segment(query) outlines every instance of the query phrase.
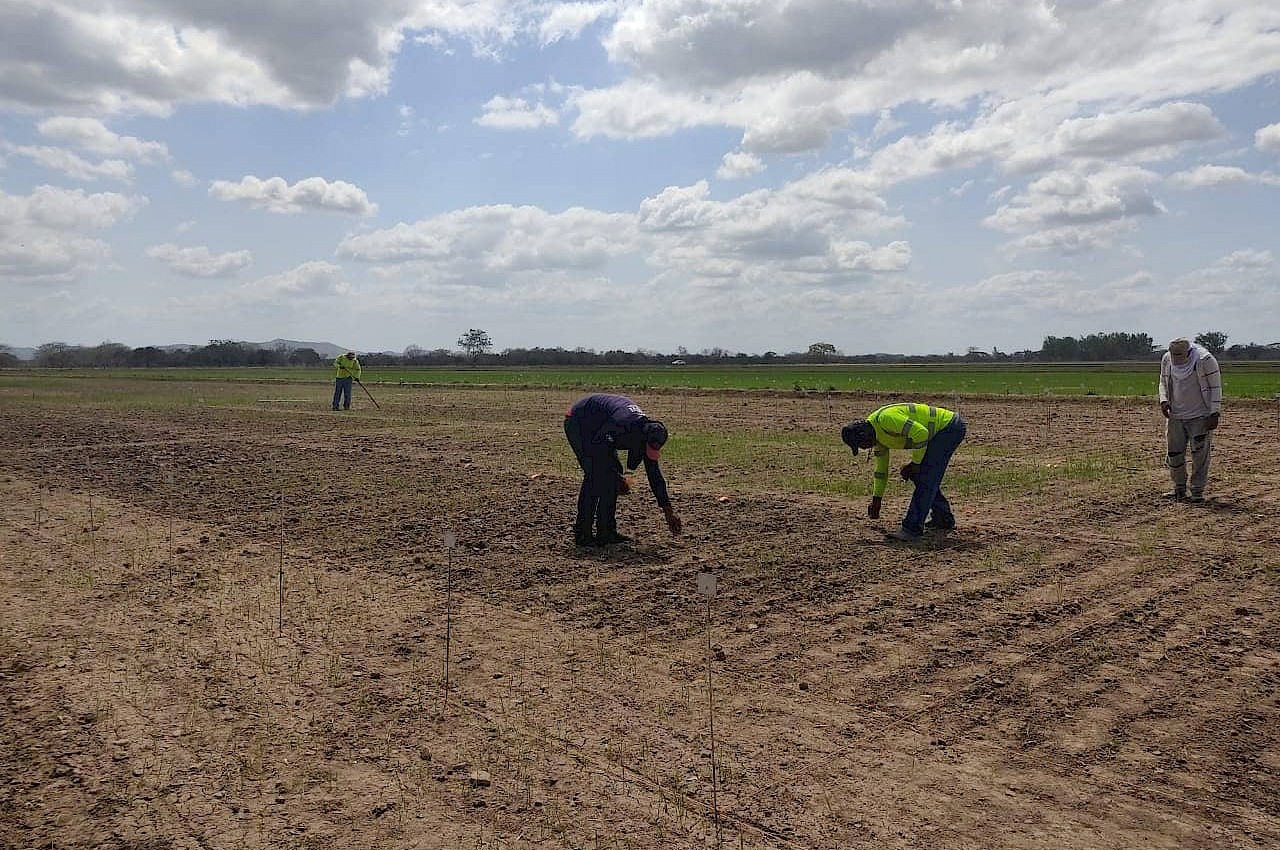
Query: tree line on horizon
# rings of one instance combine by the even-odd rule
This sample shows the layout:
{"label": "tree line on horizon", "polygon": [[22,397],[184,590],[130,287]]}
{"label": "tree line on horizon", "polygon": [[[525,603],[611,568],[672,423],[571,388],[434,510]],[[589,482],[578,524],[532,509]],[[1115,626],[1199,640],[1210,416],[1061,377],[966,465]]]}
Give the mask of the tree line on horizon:
{"label": "tree line on horizon", "polygon": [[[458,339],[459,349],[408,347],[402,353],[372,352],[359,354],[363,365],[374,367],[467,366],[507,367],[540,365],[572,367],[598,365],[685,365],[867,363],[1006,363],[1138,361],[1159,359],[1165,346],[1156,346],[1149,334],[1120,332],[1094,333],[1079,337],[1046,336],[1040,349],[1009,353],[971,348],[961,354],[904,355],[880,353],[847,356],[830,343],[813,343],[804,351],[751,354],[712,347],[695,353],[681,347],[671,354],[642,349],[634,351],[552,347],[510,348],[491,353],[493,344],[487,332],[472,328]],[[212,340],[207,346],[173,349],[150,346],[135,348],[109,341],[96,346],[80,346],[57,342],[43,344],[37,348],[31,365],[46,368],[116,368],[239,367],[318,368],[331,362],[312,348],[265,347],[232,340]],[[1227,334],[1210,330],[1195,336],[1195,341],[1227,360],[1280,360],[1280,342],[1226,346]],[[22,366],[25,362],[0,343],[0,367]]]}

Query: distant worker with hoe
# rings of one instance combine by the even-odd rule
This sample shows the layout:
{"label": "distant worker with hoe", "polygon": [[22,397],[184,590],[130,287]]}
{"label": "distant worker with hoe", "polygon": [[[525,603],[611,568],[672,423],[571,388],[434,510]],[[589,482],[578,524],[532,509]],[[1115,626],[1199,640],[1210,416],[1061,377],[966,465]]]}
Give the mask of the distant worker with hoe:
{"label": "distant worker with hoe", "polygon": [[659,464],[661,450],[669,438],[666,428],[660,421],[650,418],[628,397],[610,394],[593,394],[578,401],[566,411],[564,426],[565,434],[584,473],[573,531],[575,544],[579,546],[600,546],[623,542],[630,538],[618,533],[616,525],[617,496],[629,493],[630,488],[617,454],[619,450],[627,450],[626,468],[633,471],[643,462],[650,487],[665,516],[668,527],[673,535],[680,534],[682,523],[674,511]]}
{"label": "distant worker with hoe", "polygon": [[355,352],[349,351],[337,357],[334,364],[335,368],[335,383],[332,404],[332,410],[337,411],[341,402],[343,409],[351,409],[353,379],[358,381],[362,373],[361,366]]}
{"label": "distant worker with hoe", "polygon": [[912,450],[911,460],[900,469],[900,478],[914,483],[915,490],[900,528],[887,534],[891,539],[903,542],[914,542],[921,539],[925,528],[943,531],[954,529],[956,522],[951,506],[940,488],[951,457],[966,435],[966,425],[959,413],[936,406],[917,403],[899,403],[880,407],[865,418],[842,427],[842,440],[856,456],[860,449],[871,449],[875,457],[876,466],[873,483],[873,496],[867,510],[868,516],[873,519],[879,518],[883,495],[887,489],[890,449]]}
{"label": "distant worker with hoe", "polygon": [[[1211,433],[1219,426],[1222,390],[1220,367],[1215,357],[1207,349],[1184,338],[1177,338],[1170,343],[1160,365],[1159,398],[1162,414],[1167,420],[1167,463],[1174,489],[1166,496],[1176,501],[1203,502],[1211,460]],[[1186,456],[1190,445],[1192,468],[1189,497],[1187,489],[1187,469]]]}

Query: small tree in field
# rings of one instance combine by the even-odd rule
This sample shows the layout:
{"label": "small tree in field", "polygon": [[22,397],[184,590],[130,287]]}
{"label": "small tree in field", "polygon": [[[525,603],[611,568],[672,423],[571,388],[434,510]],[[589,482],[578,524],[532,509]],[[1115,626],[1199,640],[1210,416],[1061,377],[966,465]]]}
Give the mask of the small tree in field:
{"label": "small tree in field", "polygon": [[493,342],[485,330],[471,328],[457,340],[457,344],[467,355],[473,359],[485,353],[492,347]]}
{"label": "small tree in field", "polygon": [[1208,350],[1216,356],[1220,356],[1226,348],[1226,344],[1228,337],[1226,333],[1215,331],[1209,331],[1197,335],[1194,341]]}

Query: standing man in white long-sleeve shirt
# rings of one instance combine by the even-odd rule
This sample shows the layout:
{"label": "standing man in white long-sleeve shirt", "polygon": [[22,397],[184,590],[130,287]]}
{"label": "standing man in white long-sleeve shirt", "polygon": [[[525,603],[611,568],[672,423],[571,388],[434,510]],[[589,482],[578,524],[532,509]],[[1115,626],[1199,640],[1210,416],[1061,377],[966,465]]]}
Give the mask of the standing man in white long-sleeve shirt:
{"label": "standing man in white long-sleeve shirt", "polygon": [[[1222,390],[1221,375],[1218,361],[1207,349],[1184,338],[1177,338],[1171,342],[1161,362],[1159,397],[1162,413],[1167,419],[1167,462],[1174,488],[1167,496],[1177,501],[1203,502],[1210,467],[1212,432],[1219,426]],[[1190,449],[1192,468],[1189,495],[1187,488],[1186,455]]]}

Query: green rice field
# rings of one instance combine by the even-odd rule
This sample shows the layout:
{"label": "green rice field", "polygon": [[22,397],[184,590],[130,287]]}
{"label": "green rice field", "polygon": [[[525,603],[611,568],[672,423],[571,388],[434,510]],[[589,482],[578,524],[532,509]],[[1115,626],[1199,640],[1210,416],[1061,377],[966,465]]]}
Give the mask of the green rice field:
{"label": "green rice field", "polygon": [[[460,385],[634,390],[676,388],[810,392],[889,392],[913,394],[1111,396],[1147,396],[1156,393],[1157,363],[1108,363],[1104,364],[928,365],[724,366],[460,368],[365,368],[365,384]],[[331,368],[316,369],[256,368],[57,370],[13,369],[0,371],[0,382],[22,381],[35,376],[42,378],[97,376],[161,381],[324,382],[331,380]],[[1224,395],[1235,398],[1271,398],[1280,392],[1280,362],[1224,363]]]}

